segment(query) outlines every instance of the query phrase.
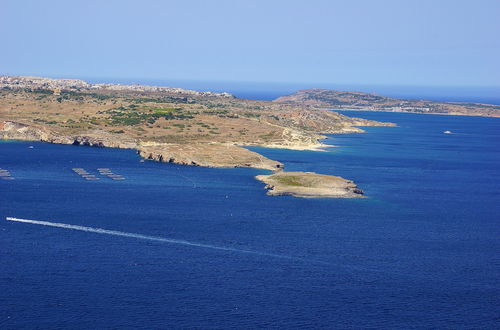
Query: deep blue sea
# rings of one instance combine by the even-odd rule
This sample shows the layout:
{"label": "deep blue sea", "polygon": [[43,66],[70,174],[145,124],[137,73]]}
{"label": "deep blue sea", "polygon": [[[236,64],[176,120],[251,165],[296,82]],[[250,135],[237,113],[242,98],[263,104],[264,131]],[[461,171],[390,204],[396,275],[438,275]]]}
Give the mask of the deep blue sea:
{"label": "deep blue sea", "polygon": [[[330,135],[325,142],[336,146],[322,152],[251,148],[273,159],[283,162],[287,169],[338,175],[354,180],[366,193],[367,199],[301,199],[287,196],[269,197],[254,176],[267,171],[244,169],[214,169],[145,162],[133,151],[20,142],[0,142],[0,168],[7,170],[16,180],[0,180],[0,329],[44,328],[57,329],[176,328],[487,328],[499,328],[500,314],[500,118],[486,118],[388,113],[344,112],[355,116],[398,123],[398,127],[366,128],[366,134]],[[6,216],[64,224],[53,227],[39,224],[5,221]],[[97,168],[107,168],[127,179],[120,182],[98,174]],[[97,181],[87,181],[71,170],[80,167],[101,178]],[[97,228],[113,231],[96,233]],[[87,226],[69,229],[67,225]]]}

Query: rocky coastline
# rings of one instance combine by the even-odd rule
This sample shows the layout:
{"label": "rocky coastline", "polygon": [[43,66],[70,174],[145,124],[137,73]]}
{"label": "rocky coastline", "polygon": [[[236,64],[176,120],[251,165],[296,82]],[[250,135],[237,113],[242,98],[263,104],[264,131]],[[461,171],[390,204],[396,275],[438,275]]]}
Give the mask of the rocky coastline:
{"label": "rocky coastline", "polygon": [[130,149],[135,149],[140,156],[148,160],[184,165],[225,168],[251,168],[271,170],[273,174],[256,176],[256,179],[264,183],[268,195],[272,196],[287,195],[305,198],[363,198],[363,192],[352,181],[339,177],[306,172],[285,172],[283,164],[265,157],[257,153],[239,146],[216,144],[169,144],[143,145],[133,140],[125,141],[99,135],[97,131],[95,136],[58,136],[48,130],[14,122],[0,122],[0,138],[7,140],[36,141],[58,144],[77,145],[93,147],[103,147]]}
{"label": "rocky coastline", "polygon": [[[358,127],[367,126],[395,126],[393,124],[348,117],[331,111],[267,101],[239,99],[227,93],[200,92],[168,87],[110,84],[93,84],[77,79],[56,79],[36,77],[14,77],[0,76],[0,139],[38,141],[59,144],[132,149],[145,159],[155,161],[193,166],[228,168],[252,168],[268,170],[283,175],[284,164],[244,148],[250,146],[322,151],[325,146],[321,142],[325,133],[351,133],[364,132]],[[320,177],[307,173],[299,176],[308,186],[293,185],[287,187],[274,183],[269,195],[284,194],[302,197],[359,197],[347,179],[329,179],[329,175]],[[332,185],[324,186],[325,179]]]}
{"label": "rocky coastline", "polygon": [[15,122],[0,122],[0,139],[45,142],[56,144],[77,145],[95,147],[103,147],[127,149],[134,149],[144,159],[183,165],[225,168],[252,168],[272,170],[278,170],[283,168],[283,164],[269,159],[259,154],[238,146],[226,144],[209,143],[203,144],[159,144],[143,143],[130,139],[124,140],[111,136],[107,136],[101,132],[94,132],[94,134],[83,136],[59,136],[50,131]]}

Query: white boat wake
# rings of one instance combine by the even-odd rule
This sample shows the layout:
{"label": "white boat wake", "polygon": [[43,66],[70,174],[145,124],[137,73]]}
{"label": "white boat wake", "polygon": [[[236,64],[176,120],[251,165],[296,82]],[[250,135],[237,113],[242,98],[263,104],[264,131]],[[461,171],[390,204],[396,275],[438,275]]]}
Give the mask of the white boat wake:
{"label": "white boat wake", "polygon": [[388,273],[401,275],[407,277],[418,277],[409,273],[401,273],[392,271],[371,269],[366,267],[351,266],[346,264],[338,264],[305,258],[291,256],[264,252],[240,249],[229,247],[218,246],[175,239],[125,232],[93,227],[91,227],[53,222],[37,220],[23,219],[11,217],[6,217],[7,222],[8,221],[53,227],[100,234],[117,236],[167,243],[202,248],[238,253],[247,254],[291,260],[301,262],[331,266],[348,269],[356,273],[364,272],[388,274]]}
{"label": "white boat wake", "polygon": [[225,247],[193,242],[182,240],[145,235],[99,228],[76,225],[61,223],[37,220],[22,219],[11,217],[6,217],[6,220],[15,222],[26,223],[45,226],[61,228],[86,232],[109,235],[125,237],[159,242],[184,245],[188,246],[233,252],[257,255],[294,260],[300,260],[304,261],[304,259],[289,256],[270,253]]}

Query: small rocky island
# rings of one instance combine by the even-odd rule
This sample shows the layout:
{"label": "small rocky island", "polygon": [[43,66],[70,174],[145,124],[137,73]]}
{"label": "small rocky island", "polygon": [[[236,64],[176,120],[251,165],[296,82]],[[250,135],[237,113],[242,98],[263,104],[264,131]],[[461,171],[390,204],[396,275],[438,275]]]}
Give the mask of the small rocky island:
{"label": "small rocky island", "polygon": [[324,175],[311,172],[288,172],[282,171],[269,175],[260,175],[255,178],[265,183],[269,195],[291,195],[296,197],[317,198],[363,198],[363,192],[354,182],[337,176]]}

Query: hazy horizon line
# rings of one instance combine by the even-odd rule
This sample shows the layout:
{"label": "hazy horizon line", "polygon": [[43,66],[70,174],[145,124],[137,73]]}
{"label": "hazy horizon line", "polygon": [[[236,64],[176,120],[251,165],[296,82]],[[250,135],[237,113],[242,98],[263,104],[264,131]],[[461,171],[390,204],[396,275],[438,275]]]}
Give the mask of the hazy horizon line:
{"label": "hazy horizon line", "polygon": [[437,88],[500,88],[500,85],[447,85],[425,84],[407,84],[403,83],[399,84],[377,83],[365,82],[359,82],[311,81],[282,81],[274,80],[270,81],[262,80],[227,80],[214,78],[214,79],[173,78],[141,77],[130,77],[120,76],[122,77],[97,76],[54,74],[25,74],[1,73],[2,76],[15,76],[36,77],[56,79],[76,79],[88,81],[108,81],[108,83],[115,83],[116,80],[127,81],[147,81],[156,82],[188,82],[211,83],[227,83],[248,84],[285,85],[334,85],[359,86],[402,87],[414,87]]}
{"label": "hazy horizon line", "polygon": [[400,85],[360,83],[290,82],[211,80],[179,79],[175,78],[139,78],[101,77],[58,75],[44,75],[32,74],[28,75],[10,74],[1,74],[5,76],[14,76],[37,77],[55,79],[77,79],[92,83],[102,83],[132,85],[136,84],[162,87],[179,88],[199,91],[222,92],[227,92],[238,98],[270,101],[283,96],[292,94],[300,90],[313,89],[325,89],[349,92],[360,92],[406,100],[423,100],[439,102],[449,102],[474,103],[500,105],[500,86],[466,86],[426,85]]}

